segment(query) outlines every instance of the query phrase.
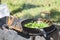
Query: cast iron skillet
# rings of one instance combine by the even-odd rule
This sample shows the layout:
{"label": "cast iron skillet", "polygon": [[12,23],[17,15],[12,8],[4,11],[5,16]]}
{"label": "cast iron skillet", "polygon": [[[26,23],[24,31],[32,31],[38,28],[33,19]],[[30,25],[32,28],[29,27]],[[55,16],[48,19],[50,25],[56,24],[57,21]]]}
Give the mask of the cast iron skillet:
{"label": "cast iron skillet", "polygon": [[[29,34],[29,33],[33,34],[42,35],[42,33],[39,28],[35,29],[37,28],[30,28],[24,27],[24,24],[28,23],[32,21],[37,21],[37,19],[33,19],[35,18],[31,19],[27,19],[21,22],[21,24],[23,28],[24,32]],[[46,33],[53,33],[51,32],[55,31],[56,27],[52,24],[51,26],[44,28],[43,28]]]}

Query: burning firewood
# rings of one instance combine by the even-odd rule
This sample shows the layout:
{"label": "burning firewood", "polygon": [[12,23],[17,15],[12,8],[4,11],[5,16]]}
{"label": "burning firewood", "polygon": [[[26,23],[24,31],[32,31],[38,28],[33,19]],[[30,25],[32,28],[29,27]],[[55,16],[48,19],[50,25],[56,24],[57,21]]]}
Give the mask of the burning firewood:
{"label": "burning firewood", "polygon": [[22,32],[23,29],[22,28],[20,21],[17,17],[11,16],[9,17],[7,17],[7,24],[10,29],[12,29],[16,30],[20,32]]}

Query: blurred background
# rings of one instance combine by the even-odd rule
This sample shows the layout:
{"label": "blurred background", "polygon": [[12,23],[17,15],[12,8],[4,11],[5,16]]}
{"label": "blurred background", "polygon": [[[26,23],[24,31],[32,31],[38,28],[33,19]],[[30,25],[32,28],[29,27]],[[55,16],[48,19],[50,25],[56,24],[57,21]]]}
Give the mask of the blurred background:
{"label": "blurred background", "polygon": [[38,17],[48,18],[53,21],[57,23],[60,23],[60,0],[1,0],[0,4],[1,3],[2,4],[7,4],[10,11],[10,14],[14,16],[17,16],[19,18],[27,18],[25,19],[30,18],[40,18]]}

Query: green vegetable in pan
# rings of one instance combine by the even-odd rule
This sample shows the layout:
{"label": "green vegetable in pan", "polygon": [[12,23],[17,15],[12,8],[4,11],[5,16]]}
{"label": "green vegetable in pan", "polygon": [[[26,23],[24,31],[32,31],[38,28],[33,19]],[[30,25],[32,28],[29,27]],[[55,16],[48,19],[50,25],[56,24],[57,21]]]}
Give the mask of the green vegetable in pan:
{"label": "green vegetable in pan", "polygon": [[43,22],[37,23],[39,22],[31,22],[24,25],[24,26],[28,28],[42,28],[49,27],[49,25],[47,23]]}

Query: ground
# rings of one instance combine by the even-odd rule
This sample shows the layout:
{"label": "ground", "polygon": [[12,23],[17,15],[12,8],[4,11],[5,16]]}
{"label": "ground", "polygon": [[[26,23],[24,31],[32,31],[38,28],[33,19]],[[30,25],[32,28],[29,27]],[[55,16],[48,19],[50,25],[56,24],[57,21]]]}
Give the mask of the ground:
{"label": "ground", "polygon": [[[8,29],[3,29],[5,30],[0,30],[0,40],[31,40],[31,37],[27,39],[28,38],[23,37],[20,35],[18,35],[18,33],[16,31]],[[37,36],[36,35],[36,40],[45,40],[43,37]],[[56,40],[57,40],[57,39],[56,38]],[[59,38],[59,40],[60,40],[60,39]]]}

